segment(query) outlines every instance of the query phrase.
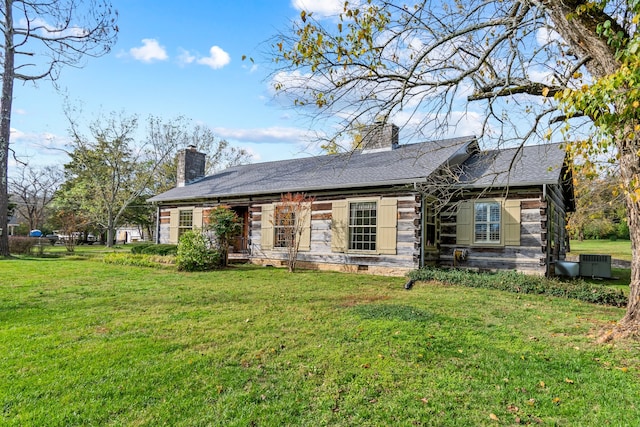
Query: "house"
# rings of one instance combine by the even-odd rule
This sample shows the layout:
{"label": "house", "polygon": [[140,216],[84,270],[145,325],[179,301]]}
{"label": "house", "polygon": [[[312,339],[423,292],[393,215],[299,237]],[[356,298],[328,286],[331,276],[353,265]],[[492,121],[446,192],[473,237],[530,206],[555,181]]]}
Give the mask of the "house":
{"label": "house", "polygon": [[17,219],[16,215],[15,215],[8,217],[8,225],[7,223],[8,231],[9,235],[11,236],[15,235],[16,230],[20,225],[20,224]]}
{"label": "house", "polygon": [[426,265],[452,266],[482,270],[509,269],[540,274],[552,274],[555,261],[564,259],[567,250],[566,217],[575,207],[571,173],[564,150],[557,144],[482,151],[474,136],[411,144],[399,145],[398,127],[391,124],[374,124],[366,128],[361,149],[352,153],[320,156],[236,166],[204,177],[204,155],[191,147],[179,154],[179,181],[177,187],[151,198],[158,210],[157,243],[176,243],[182,231],[205,226],[208,210],[219,205],[228,205],[244,220],[244,230],[234,249],[245,253],[253,264],[284,266],[287,252],[277,233],[279,203],[284,193],[303,193],[314,198],[306,215],[302,215],[303,232],[300,238],[299,267],[392,275],[399,275]]}

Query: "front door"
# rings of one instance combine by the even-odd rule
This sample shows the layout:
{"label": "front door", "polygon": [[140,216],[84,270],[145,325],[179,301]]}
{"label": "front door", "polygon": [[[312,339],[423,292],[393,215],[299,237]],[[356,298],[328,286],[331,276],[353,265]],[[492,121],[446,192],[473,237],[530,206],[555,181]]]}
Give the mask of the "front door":
{"label": "front door", "polygon": [[249,217],[249,211],[248,207],[233,207],[232,209],[242,220],[242,231],[240,235],[236,238],[232,245],[231,252],[240,253],[247,252],[248,248],[248,241],[250,224]]}

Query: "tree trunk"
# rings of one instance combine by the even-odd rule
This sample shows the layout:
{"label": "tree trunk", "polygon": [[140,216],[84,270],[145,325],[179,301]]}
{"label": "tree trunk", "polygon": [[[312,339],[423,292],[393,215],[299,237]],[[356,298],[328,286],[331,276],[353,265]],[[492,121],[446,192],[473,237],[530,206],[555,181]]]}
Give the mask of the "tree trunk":
{"label": "tree trunk", "polygon": [[[617,27],[616,21],[597,8],[593,8],[590,13],[576,13],[576,7],[587,2],[575,0],[543,0],[541,3],[547,10],[556,30],[580,56],[591,58],[585,65],[595,80],[617,72],[621,65],[616,56],[615,47],[607,43],[607,38],[598,34],[597,27],[608,20],[612,26]],[[618,335],[637,334],[640,329],[640,260],[638,259],[640,246],[640,196],[634,193],[640,178],[640,157],[637,153],[640,148],[640,137],[634,135],[633,125],[622,126],[627,129],[621,129],[614,135],[620,158],[620,171],[625,190],[629,192],[626,197],[627,212],[632,250],[630,293],[626,314],[612,333],[602,338],[604,340],[614,338]]]}
{"label": "tree trunk", "polygon": [[4,66],[2,72],[2,89],[0,111],[0,229],[0,257],[4,257],[9,256],[8,229],[8,209],[9,205],[8,194],[8,164],[10,133],[10,127],[12,104],[14,76],[14,59],[12,9],[12,0],[4,0],[5,27],[4,32],[4,48],[3,52],[4,60]]}
{"label": "tree trunk", "polygon": [[115,232],[115,223],[113,213],[111,209],[108,209],[107,216],[108,214],[107,223],[107,240],[106,245],[109,249],[110,248],[114,246]]}
{"label": "tree trunk", "polygon": [[106,246],[110,248],[114,246],[113,242],[114,242],[115,235],[115,231],[112,224],[109,224],[107,228],[107,233]]}
{"label": "tree trunk", "polygon": [[[626,197],[627,213],[632,253],[630,289],[629,300],[626,313],[624,317],[620,322],[623,329],[630,330],[635,329],[637,332],[640,328],[640,256],[638,252],[640,248],[640,196],[636,193],[630,190]],[[620,155],[620,169],[623,183],[626,189],[633,189],[637,187],[637,180],[640,179],[640,157],[637,153],[640,148],[640,137],[637,136],[632,139],[626,139],[617,145]]]}

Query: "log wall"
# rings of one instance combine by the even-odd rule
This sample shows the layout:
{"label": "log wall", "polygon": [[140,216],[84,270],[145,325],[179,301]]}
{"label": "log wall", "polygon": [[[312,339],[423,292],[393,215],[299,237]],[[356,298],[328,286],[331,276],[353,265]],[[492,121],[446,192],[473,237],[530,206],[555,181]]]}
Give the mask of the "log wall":
{"label": "log wall", "polygon": [[[522,191],[511,189],[506,199],[513,200],[520,200],[521,215],[520,220],[520,246],[484,246],[474,245],[466,246],[458,245],[456,241],[457,203],[452,201],[441,214],[441,248],[439,262],[439,266],[466,268],[481,271],[503,270],[507,269],[542,275],[546,273],[546,262],[544,248],[546,243],[544,239],[545,218],[541,213],[546,206],[542,190],[529,189]],[[454,258],[454,252],[458,249],[466,250],[466,258],[463,260]],[[490,194],[484,193],[481,198],[499,197],[503,194]]]}
{"label": "log wall", "polygon": [[[386,193],[383,197],[395,197],[398,202],[398,217],[395,255],[379,254],[345,253],[331,252],[331,241],[332,203],[341,199],[332,199],[316,201],[312,204],[311,229],[311,250],[306,252],[300,251],[298,255],[299,265],[304,268],[309,268],[356,272],[367,272],[376,274],[401,275],[419,267],[419,233],[414,224],[419,221],[420,203],[415,194],[405,194],[390,196]],[[257,204],[250,207],[250,259],[255,264],[280,266],[286,264],[287,253],[285,248],[275,248],[271,250],[263,250],[261,246],[262,220],[262,205]],[[367,198],[373,195],[367,193]]]}

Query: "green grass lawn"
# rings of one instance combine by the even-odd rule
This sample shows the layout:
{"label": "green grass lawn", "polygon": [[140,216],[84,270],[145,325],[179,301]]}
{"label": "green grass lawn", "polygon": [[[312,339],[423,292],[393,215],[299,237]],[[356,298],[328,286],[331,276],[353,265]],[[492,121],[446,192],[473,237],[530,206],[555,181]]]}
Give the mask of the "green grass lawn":
{"label": "green grass lawn", "polygon": [[623,310],[556,298],[418,283],[409,291],[403,290],[404,279],[316,272],[288,274],[285,270],[244,266],[218,272],[188,273],[104,264],[97,258],[80,258],[0,260],[0,425],[17,426],[105,425],[238,426],[363,426],[402,425],[465,426],[531,424],[585,426],[608,425],[640,425],[640,346],[635,341],[604,345],[594,344],[595,333],[623,316]]}
{"label": "green grass lawn", "polygon": [[[571,251],[569,255],[590,254],[600,254],[611,255],[613,259],[618,259],[627,261],[631,261],[631,243],[627,240],[587,240],[581,241],[575,240],[571,240],[570,245]],[[617,268],[612,267],[612,278],[607,280],[584,278],[587,282],[599,283],[618,288],[626,292],[628,291],[630,280],[630,269]]]}
{"label": "green grass lawn", "polygon": [[631,244],[629,240],[586,240],[582,241],[572,240],[570,242],[571,255],[588,254],[600,254],[611,255],[612,258],[631,261]]}

